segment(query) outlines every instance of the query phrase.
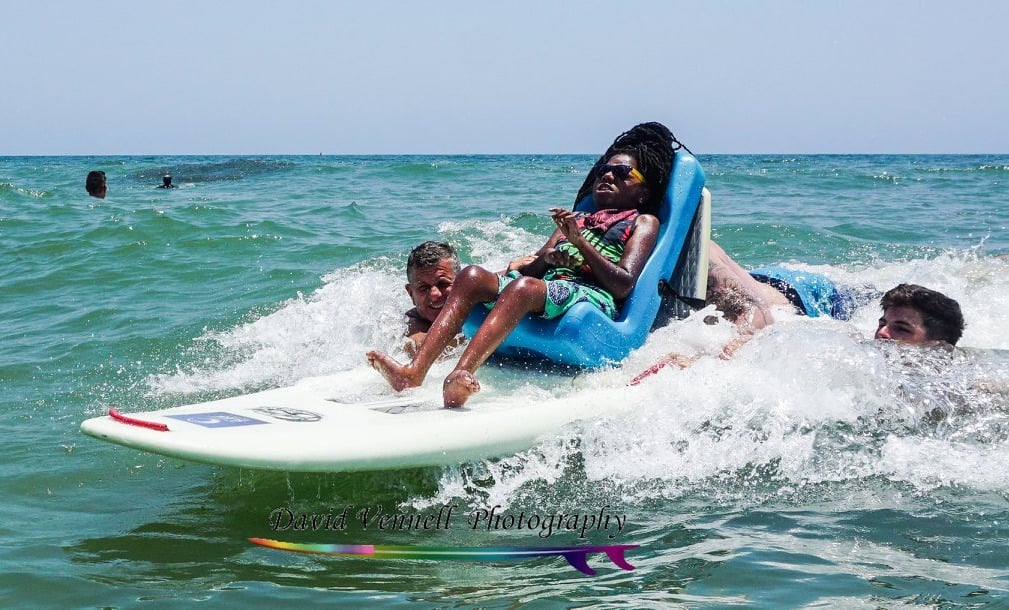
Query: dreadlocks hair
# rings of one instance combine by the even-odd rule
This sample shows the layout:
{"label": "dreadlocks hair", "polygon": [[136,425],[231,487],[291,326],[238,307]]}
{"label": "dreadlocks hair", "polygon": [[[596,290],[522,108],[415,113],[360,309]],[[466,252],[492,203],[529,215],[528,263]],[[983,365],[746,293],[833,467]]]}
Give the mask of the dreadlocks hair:
{"label": "dreadlocks hair", "polygon": [[628,154],[636,159],[639,171],[644,175],[651,196],[646,205],[645,212],[654,214],[658,209],[668,187],[676,151],[682,148],[690,152],[673,134],[667,127],[657,121],[639,124],[618,136],[607,150],[597,161],[583,183],[576,196],[575,203],[591,193],[595,182],[595,168],[616,154]]}
{"label": "dreadlocks hair", "polygon": [[913,284],[901,284],[885,293],[881,300],[880,307],[885,312],[889,307],[900,306],[910,307],[921,312],[927,339],[934,341],[944,341],[954,346],[962,335],[965,325],[959,302],[937,291]]}

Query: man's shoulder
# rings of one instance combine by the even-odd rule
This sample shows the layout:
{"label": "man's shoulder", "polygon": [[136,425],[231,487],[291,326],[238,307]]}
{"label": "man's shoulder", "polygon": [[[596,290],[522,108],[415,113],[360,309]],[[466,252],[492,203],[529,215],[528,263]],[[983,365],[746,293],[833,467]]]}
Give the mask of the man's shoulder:
{"label": "man's shoulder", "polygon": [[404,313],[407,323],[407,329],[405,334],[409,336],[419,332],[427,332],[430,328],[431,322],[420,316],[420,315],[416,308],[414,308]]}

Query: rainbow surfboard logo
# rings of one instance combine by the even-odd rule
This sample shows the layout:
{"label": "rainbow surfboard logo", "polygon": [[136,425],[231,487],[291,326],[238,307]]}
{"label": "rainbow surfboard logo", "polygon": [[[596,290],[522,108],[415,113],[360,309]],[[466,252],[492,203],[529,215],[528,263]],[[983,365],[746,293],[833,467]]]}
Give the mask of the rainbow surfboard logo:
{"label": "rainbow surfboard logo", "polygon": [[273,549],[321,555],[367,557],[387,559],[467,560],[472,561],[503,561],[556,556],[562,556],[574,568],[587,575],[595,575],[596,571],[587,564],[588,555],[594,553],[604,553],[614,565],[624,570],[631,571],[635,569],[625,558],[625,552],[640,545],[575,546],[571,547],[443,547],[326,544],[314,543],[295,543],[259,538],[248,538],[252,543]]}

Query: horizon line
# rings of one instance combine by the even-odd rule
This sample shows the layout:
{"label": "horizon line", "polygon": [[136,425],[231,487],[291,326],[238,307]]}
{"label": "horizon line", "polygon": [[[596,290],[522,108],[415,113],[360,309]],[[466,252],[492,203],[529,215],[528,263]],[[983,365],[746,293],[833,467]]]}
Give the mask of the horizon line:
{"label": "horizon line", "polygon": [[[292,153],[288,152],[274,153],[216,153],[100,153],[96,154],[80,153],[40,153],[12,154],[0,153],[0,158],[23,158],[27,157],[42,158],[51,157],[104,158],[127,157],[381,157],[412,156],[418,157],[501,156],[598,156],[598,153],[578,152],[511,152],[493,153],[489,152],[435,153],[410,152],[406,153]],[[691,152],[695,157],[704,156],[1008,156],[1009,152],[707,152],[703,153]]]}

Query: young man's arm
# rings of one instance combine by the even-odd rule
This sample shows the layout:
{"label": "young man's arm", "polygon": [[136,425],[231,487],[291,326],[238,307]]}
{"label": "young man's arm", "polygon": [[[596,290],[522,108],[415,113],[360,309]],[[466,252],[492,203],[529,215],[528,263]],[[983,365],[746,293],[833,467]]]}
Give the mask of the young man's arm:
{"label": "young man's arm", "polygon": [[715,305],[725,318],[735,324],[741,335],[721,349],[720,357],[727,360],[759,330],[773,324],[774,319],[770,309],[761,294],[756,281],[718,246],[712,242],[710,245],[708,283],[706,302]]}
{"label": "young man's arm", "polygon": [[[732,259],[715,242],[709,242],[709,263],[707,283],[706,305],[714,304],[724,317],[736,325],[740,335],[722,347],[718,358],[728,359],[741,347],[747,343],[759,330],[773,324],[774,319],[769,306],[763,295],[762,285]],[[670,364],[685,368],[693,363],[698,358],[671,352],[655,364],[633,378],[630,384],[635,385],[645,378]]]}

